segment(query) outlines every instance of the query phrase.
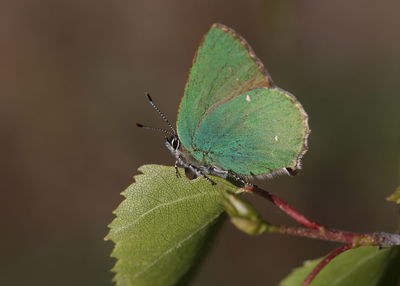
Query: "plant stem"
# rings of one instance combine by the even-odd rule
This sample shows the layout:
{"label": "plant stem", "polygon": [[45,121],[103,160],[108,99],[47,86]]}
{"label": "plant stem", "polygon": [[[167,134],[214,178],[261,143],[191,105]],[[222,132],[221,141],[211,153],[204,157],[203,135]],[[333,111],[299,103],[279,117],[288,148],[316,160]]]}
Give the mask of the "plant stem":
{"label": "plant stem", "polygon": [[278,197],[271,193],[254,185],[247,185],[244,189],[248,192],[253,193],[267,199],[273,203],[274,205],[278,207],[289,216],[293,219],[300,224],[304,225],[305,227],[315,229],[319,229],[323,227],[323,226],[317,223],[312,221],[307,218],[302,214],[293,208],[288,204],[282,200]]}
{"label": "plant stem", "polygon": [[385,233],[358,233],[334,229],[326,227],[322,227],[319,229],[312,229],[299,227],[277,226],[270,226],[269,231],[279,233],[305,237],[344,243],[349,244],[356,246],[367,245],[374,246],[378,246],[385,247],[393,245],[397,245],[397,239],[399,239],[399,235],[393,234],[389,234],[390,237],[394,239],[387,239],[387,238],[383,241],[382,237],[389,235]]}
{"label": "plant stem", "polygon": [[351,244],[346,244],[334,250],[327,255],[312,271],[306,278],[301,285],[302,286],[308,286],[313,280],[320,271],[334,258],[340,254],[355,247]]}
{"label": "plant stem", "polygon": [[310,220],[281,199],[263,189],[257,187],[249,184],[245,189],[247,192],[255,194],[267,199],[270,201],[298,223],[302,224],[306,228],[300,227],[277,226],[271,225],[268,226],[268,231],[278,233],[300,236],[311,238],[339,242],[353,245],[354,247],[358,246],[367,245],[372,246],[387,247],[396,245],[400,245],[400,235],[396,234],[380,232],[368,233],[358,233],[329,228]]}

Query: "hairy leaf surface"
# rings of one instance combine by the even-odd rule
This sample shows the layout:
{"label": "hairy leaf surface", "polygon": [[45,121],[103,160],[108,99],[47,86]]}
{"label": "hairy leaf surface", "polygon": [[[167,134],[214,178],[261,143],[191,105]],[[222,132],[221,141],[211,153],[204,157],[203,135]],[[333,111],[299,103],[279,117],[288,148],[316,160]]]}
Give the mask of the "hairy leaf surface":
{"label": "hairy leaf surface", "polygon": [[220,201],[221,197],[220,188],[227,190],[235,191],[236,187],[219,178],[213,178],[218,184],[214,187],[202,177],[192,181],[185,178],[182,170],[180,170],[183,178],[177,178],[175,168],[156,165],[146,165],[139,168],[141,174],[134,177],[135,182],[122,193],[125,199],[114,212],[117,218],[109,225],[110,231],[106,239],[111,240],[116,244],[111,255],[117,259],[113,270],[116,274],[114,278],[117,285],[144,285],[163,286],[174,285],[179,282],[198,261],[223,211]]}

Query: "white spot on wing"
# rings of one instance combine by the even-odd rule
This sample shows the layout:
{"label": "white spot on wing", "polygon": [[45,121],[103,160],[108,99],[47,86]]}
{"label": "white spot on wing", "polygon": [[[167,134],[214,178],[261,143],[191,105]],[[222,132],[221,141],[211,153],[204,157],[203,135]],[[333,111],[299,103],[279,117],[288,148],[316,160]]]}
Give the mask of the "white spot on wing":
{"label": "white spot on wing", "polygon": [[249,102],[251,101],[251,99],[249,95],[246,95],[246,101]]}

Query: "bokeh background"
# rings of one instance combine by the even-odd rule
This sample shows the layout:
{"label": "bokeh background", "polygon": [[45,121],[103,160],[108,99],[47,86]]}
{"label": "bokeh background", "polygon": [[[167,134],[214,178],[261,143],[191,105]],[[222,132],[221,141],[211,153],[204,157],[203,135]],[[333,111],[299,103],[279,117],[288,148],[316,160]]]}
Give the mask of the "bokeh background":
{"label": "bokeh background", "polygon": [[[164,147],[162,135],[134,128],[135,121],[159,127],[164,125],[146,101],[144,92],[149,91],[162,110],[174,121],[193,54],[202,36],[213,22],[221,22],[234,28],[248,40],[264,63],[277,85],[295,94],[309,113],[311,126],[310,149],[304,159],[303,172],[295,178],[281,177],[261,184],[312,218],[330,226],[357,231],[395,231],[398,226],[398,209],[384,199],[399,185],[399,120],[400,32],[400,1],[326,1],[316,0],[228,1],[166,1],[162,0],[142,1],[25,0],[0,2],[0,105],[1,241],[0,285],[111,285],[113,259],[109,258],[113,243],[103,241],[113,211],[123,198],[118,194],[131,183],[139,165],[152,163],[172,165],[174,160]],[[227,223],[192,285],[274,285],[303,260],[322,256],[338,245],[332,243],[278,235],[246,236]],[[267,203],[256,200],[256,204],[270,222],[292,224],[287,218]]]}

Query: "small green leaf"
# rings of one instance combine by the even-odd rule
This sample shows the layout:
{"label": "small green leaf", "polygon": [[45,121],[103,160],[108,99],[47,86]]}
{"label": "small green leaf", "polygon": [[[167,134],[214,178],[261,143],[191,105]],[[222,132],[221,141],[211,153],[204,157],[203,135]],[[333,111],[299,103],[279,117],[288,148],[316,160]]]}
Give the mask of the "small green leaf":
{"label": "small green leaf", "polygon": [[392,201],[398,204],[400,204],[400,186],[398,187],[397,188],[393,194],[388,197],[387,198],[388,201]]}
{"label": "small green leaf", "polygon": [[[316,277],[310,285],[314,286],[397,286],[400,278],[400,247],[393,247],[381,250],[376,247],[368,246],[364,246],[345,252],[332,260]],[[306,277],[321,260],[320,259],[310,261],[306,261],[302,267],[296,269],[278,285],[280,286],[299,286]]]}
{"label": "small green leaf", "polygon": [[257,235],[262,233],[267,230],[269,225],[263,220],[255,208],[249,203],[243,199],[239,198],[236,194],[228,193],[230,192],[222,191],[223,197],[222,203],[226,211],[229,215],[232,223],[240,230],[250,235]]}
{"label": "small green leaf", "polygon": [[184,177],[177,178],[175,168],[156,165],[146,165],[138,168],[143,174],[135,176],[135,182],[122,193],[125,199],[114,212],[116,217],[110,225],[110,231],[106,239],[114,242],[115,246],[111,256],[118,259],[113,269],[116,274],[114,280],[117,285],[132,285],[139,286],[143,285],[162,286],[174,285],[179,282],[198,261],[223,210],[221,203],[221,188],[234,192],[237,188],[223,179],[211,177],[218,184],[214,186],[202,178],[191,181]]}

